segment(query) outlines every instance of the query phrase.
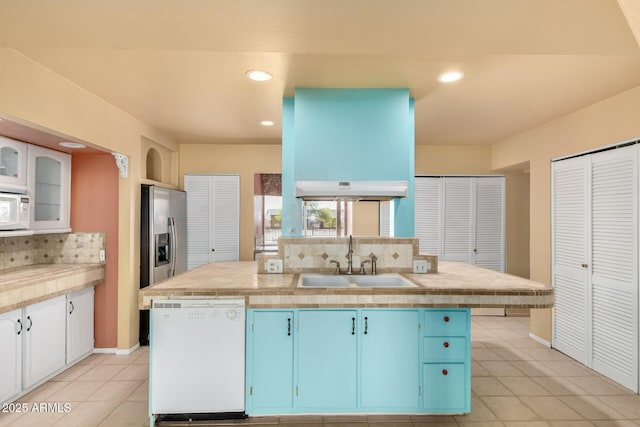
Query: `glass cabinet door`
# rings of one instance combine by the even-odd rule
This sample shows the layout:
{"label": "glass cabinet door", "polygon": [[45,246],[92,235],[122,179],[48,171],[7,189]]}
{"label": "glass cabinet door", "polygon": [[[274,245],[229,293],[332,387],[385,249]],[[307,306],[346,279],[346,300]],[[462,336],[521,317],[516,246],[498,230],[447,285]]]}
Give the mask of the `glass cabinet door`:
{"label": "glass cabinet door", "polygon": [[66,230],[70,227],[69,214],[70,172],[70,155],[37,146],[29,146],[29,187],[32,200],[31,228],[38,230]]}
{"label": "glass cabinet door", "polygon": [[27,187],[26,183],[27,163],[27,144],[4,137],[0,136],[0,188],[10,191],[26,191]]}
{"label": "glass cabinet door", "polygon": [[35,202],[34,206],[35,212],[34,221],[60,221],[61,217],[61,184],[62,166],[61,162],[53,158],[44,156],[38,156],[35,160]]}
{"label": "glass cabinet door", "polygon": [[0,148],[0,175],[4,176],[13,177],[18,177],[19,167],[19,155],[18,151],[14,147],[4,147]]}

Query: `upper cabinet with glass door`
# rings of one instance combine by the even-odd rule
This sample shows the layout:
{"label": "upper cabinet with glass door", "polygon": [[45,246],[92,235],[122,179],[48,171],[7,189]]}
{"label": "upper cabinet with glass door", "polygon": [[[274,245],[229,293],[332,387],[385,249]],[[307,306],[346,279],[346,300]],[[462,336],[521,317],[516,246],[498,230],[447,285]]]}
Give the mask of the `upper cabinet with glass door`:
{"label": "upper cabinet with glass door", "polygon": [[28,151],[29,165],[28,169],[30,193],[32,202],[31,213],[31,230],[43,230],[59,232],[70,231],[70,223],[69,209],[70,201],[70,171],[71,155],[37,146],[30,145]]}
{"label": "upper cabinet with glass door", "polygon": [[27,191],[27,144],[4,137],[0,135],[0,191],[18,192],[22,193]]}

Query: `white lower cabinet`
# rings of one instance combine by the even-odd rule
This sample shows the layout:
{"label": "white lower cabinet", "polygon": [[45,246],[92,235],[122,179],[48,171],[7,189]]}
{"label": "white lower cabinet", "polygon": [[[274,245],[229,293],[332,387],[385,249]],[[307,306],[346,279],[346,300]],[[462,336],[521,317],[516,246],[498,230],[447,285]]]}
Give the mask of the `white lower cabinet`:
{"label": "white lower cabinet", "polygon": [[52,376],[75,363],[94,350],[94,288],[88,288],[71,294],[59,296],[48,300],[6,313],[0,314],[0,393],[0,403],[10,402]]}
{"label": "white lower cabinet", "polygon": [[24,344],[23,387],[27,388],[33,385],[65,366],[66,358],[65,330],[66,318],[66,298],[64,295],[43,302],[26,307],[24,313],[24,327],[23,336]]}
{"label": "white lower cabinet", "polygon": [[16,395],[22,390],[22,334],[24,330],[22,322],[22,309],[18,309],[0,315],[0,341],[2,344],[2,350],[0,353],[0,402],[5,402],[11,397]]}
{"label": "white lower cabinet", "polygon": [[66,360],[67,364],[72,363],[93,351],[94,347],[94,288],[92,287],[67,295],[67,320],[66,335],[67,339],[66,346]]}

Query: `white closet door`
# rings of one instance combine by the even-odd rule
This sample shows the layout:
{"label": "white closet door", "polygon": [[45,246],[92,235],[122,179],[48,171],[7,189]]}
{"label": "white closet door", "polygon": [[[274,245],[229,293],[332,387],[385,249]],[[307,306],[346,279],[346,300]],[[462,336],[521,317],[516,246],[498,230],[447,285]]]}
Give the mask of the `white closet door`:
{"label": "white closet door", "polygon": [[638,201],[637,146],[632,146],[591,155],[591,222],[591,245],[592,339],[592,367],[596,370],[634,390],[638,391],[638,227],[637,205]]}
{"label": "white closet door", "polygon": [[553,346],[560,351],[589,366],[590,355],[589,316],[588,265],[590,261],[588,254],[588,206],[590,205],[588,187],[588,157],[580,157],[552,163],[552,215],[553,227],[552,282],[555,289],[555,299],[553,341]]}
{"label": "white closet door", "polygon": [[188,242],[187,261],[187,268],[190,270],[201,265],[213,262],[239,260],[239,175],[185,175],[185,190],[187,194],[187,238]]}
{"label": "white closet door", "polygon": [[[379,205],[379,235],[382,237],[391,237],[391,232],[390,228],[391,220],[390,214],[391,204],[389,201],[382,201]],[[305,223],[306,225],[306,218]]]}
{"label": "white closet door", "polygon": [[240,187],[239,176],[235,175],[221,175],[213,177],[212,214],[212,246],[213,262],[228,261],[239,261],[239,199]]}
{"label": "white closet door", "polygon": [[485,268],[501,272],[505,272],[504,235],[505,214],[504,210],[505,202],[504,198],[505,184],[505,177],[479,177],[474,179],[475,183],[475,217],[474,237],[472,257],[472,263]]}
{"label": "white closet door", "polygon": [[209,212],[211,200],[211,181],[209,176],[185,175],[184,182],[185,191],[187,192],[187,240],[188,244],[187,255],[187,269],[190,270],[204,264],[211,262],[210,225],[210,217]]}
{"label": "white closet door", "polygon": [[452,261],[471,262],[471,254],[472,200],[472,179],[465,177],[444,177],[444,211],[443,240],[442,261]]}
{"label": "white closet door", "polygon": [[419,249],[420,253],[425,253],[441,255],[442,245],[441,233],[442,227],[442,192],[441,188],[443,180],[438,177],[416,177],[415,182],[415,208],[414,231],[415,237],[419,238]]}

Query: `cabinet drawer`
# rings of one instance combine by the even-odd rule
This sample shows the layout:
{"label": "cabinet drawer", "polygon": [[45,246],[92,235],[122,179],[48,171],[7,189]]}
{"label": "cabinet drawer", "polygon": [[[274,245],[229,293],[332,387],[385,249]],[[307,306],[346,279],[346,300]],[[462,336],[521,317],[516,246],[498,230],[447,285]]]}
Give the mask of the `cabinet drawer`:
{"label": "cabinet drawer", "polygon": [[424,328],[426,336],[465,336],[468,334],[469,316],[469,312],[466,310],[429,310],[425,311],[425,317]]}
{"label": "cabinet drawer", "polygon": [[435,364],[423,364],[423,406],[426,411],[436,413],[456,413],[469,412],[470,408],[470,390],[468,377],[465,364],[461,363],[439,363]]}
{"label": "cabinet drawer", "polygon": [[464,362],[466,359],[466,338],[462,337],[428,337],[423,340],[424,360],[426,362],[444,362],[455,361]]}

